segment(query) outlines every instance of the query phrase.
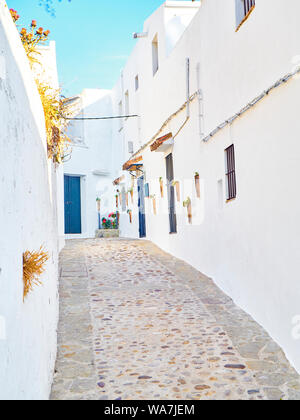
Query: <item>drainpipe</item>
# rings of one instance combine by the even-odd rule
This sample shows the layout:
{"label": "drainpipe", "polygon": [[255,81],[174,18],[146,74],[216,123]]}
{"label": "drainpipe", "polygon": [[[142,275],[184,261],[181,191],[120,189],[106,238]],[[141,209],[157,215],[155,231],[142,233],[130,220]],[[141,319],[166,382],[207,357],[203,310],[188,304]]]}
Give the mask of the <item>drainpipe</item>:
{"label": "drainpipe", "polygon": [[187,119],[191,118],[190,117],[190,60],[188,57],[186,60],[186,85],[187,103],[187,108],[186,106],[187,114]]}
{"label": "drainpipe", "polygon": [[199,120],[199,130],[200,138],[202,139],[204,136],[204,124],[203,105],[203,93],[201,89],[201,84],[200,67],[200,63],[198,63],[197,66],[197,88],[198,96],[199,112],[198,116]]}

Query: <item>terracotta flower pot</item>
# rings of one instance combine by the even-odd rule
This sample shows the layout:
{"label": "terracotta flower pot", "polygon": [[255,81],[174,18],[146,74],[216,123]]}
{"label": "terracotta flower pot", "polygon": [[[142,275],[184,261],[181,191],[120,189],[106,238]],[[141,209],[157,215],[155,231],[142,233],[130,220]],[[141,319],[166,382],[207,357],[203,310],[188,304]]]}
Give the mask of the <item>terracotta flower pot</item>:
{"label": "terracotta flower pot", "polygon": [[189,224],[192,224],[192,207],[191,203],[189,204],[188,204],[187,208],[188,216],[188,220]]}
{"label": "terracotta flower pot", "polygon": [[180,192],[180,185],[178,181],[175,185],[176,193],[177,201],[179,202],[181,201]]}
{"label": "terracotta flower pot", "polygon": [[164,192],[163,181],[161,178],[159,182],[160,184],[160,190],[161,198],[165,197],[164,196]]}
{"label": "terracotta flower pot", "polygon": [[132,222],[132,212],[127,213],[129,214],[129,218],[131,224]]}
{"label": "terracotta flower pot", "polygon": [[201,195],[200,190],[200,177],[201,176],[197,175],[195,177],[195,186],[196,190],[197,198],[200,198]]}
{"label": "terracotta flower pot", "polygon": [[153,212],[155,216],[157,213],[156,202],[156,198],[153,198]]}
{"label": "terracotta flower pot", "polygon": [[133,190],[130,191],[131,197],[131,201],[133,204],[133,192],[134,194]]}
{"label": "terracotta flower pot", "polygon": [[118,209],[119,205],[119,198],[120,197],[116,196],[116,206]]}

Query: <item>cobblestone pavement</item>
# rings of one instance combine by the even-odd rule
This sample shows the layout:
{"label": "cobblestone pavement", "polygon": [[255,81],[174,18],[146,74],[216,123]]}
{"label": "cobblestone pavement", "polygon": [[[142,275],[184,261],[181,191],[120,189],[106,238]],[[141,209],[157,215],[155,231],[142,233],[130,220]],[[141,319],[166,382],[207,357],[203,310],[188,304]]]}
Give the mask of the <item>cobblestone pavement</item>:
{"label": "cobblestone pavement", "polygon": [[212,281],[185,263],[165,253],[147,241],[141,241],[96,239],[69,241],[61,255],[59,346],[56,370],[51,399],[56,400],[93,400],[148,399],[152,400],[169,399],[187,400],[236,399],[300,399],[300,377],[289,364],[280,348],[273,342],[265,331],[216,287]]}

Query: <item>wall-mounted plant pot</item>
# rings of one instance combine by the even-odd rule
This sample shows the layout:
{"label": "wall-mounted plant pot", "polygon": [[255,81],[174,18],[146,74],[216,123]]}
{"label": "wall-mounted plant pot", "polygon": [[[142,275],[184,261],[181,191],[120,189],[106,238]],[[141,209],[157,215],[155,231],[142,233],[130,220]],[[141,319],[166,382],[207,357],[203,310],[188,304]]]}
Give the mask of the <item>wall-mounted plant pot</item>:
{"label": "wall-mounted plant pot", "polygon": [[154,197],[150,197],[152,198],[153,210],[154,215],[158,214],[157,213],[156,200],[156,198]]}
{"label": "wall-mounted plant pot", "polygon": [[128,211],[129,219],[129,220],[132,225],[132,211]]}
{"label": "wall-mounted plant pot", "polygon": [[187,208],[188,218],[188,220],[189,224],[192,224],[192,207],[191,203],[190,203]]}
{"label": "wall-mounted plant pot", "polygon": [[191,199],[188,197],[186,201],[184,201],[183,206],[187,208],[188,220],[189,224],[192,224],[192,206]]}
{"label": "wall-mounted plant pot", "polygon": [[164,196],[164,190],[163,179],[161,178],[159,179],[160,187],[160,193],[162,199]]}
{"label": "wall-mounted plant pot", "polygon": [[180,190],[180,183],[178,182],[175,183],[175,188],[176,192],[177,202],[180,202],[181,201]]}
{"label": "wall-mounted plant pot", "polygon": [[116,198],[116,206],[118,209],[119,205],[119,199],[118,195],[114,198]]}
{"label": "wall-mounted plant pot", "polygon": [[101,200],[97,200],[97,212],[100,213],[101,211]]}
{"label": "wall-mounted plant pot", "polygon": [[133,203],[133,197],[134,193],[133,189],[130,190],[131,200],[132,205]]}
{"label": "wall-mounted plant pot", "polygon": [[196,194],[197,198],[200,198],[201,194],[200,189],[200,177],[199,175],[195,175],[195,182]]}
{"label": "wall-mounted plant pot", "polygon": [[128,207],[129,202],[128,191],[126,194],[126,206]]}

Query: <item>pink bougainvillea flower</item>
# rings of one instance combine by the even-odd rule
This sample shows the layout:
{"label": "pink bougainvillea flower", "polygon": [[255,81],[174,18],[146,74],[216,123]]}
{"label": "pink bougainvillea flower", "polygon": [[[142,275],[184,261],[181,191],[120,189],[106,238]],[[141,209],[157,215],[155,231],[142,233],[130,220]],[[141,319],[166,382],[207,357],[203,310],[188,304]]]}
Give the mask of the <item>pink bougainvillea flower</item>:
{"label": "pink bougainvillea flower", "polygon": [[43,34],[46,38],[50,33],[50,31],[48,30],[43,33]]}
{"label": "pink bougainvillea flower", "polygon": [[37,21],[36,20],[32,20],[31,27],[34,28],[37,26]]}
{"label": "pink bougainvillea flower", "polygon": [[41,26],[36,32],[37,35],[42,35],[43,33],[43,29]]}

